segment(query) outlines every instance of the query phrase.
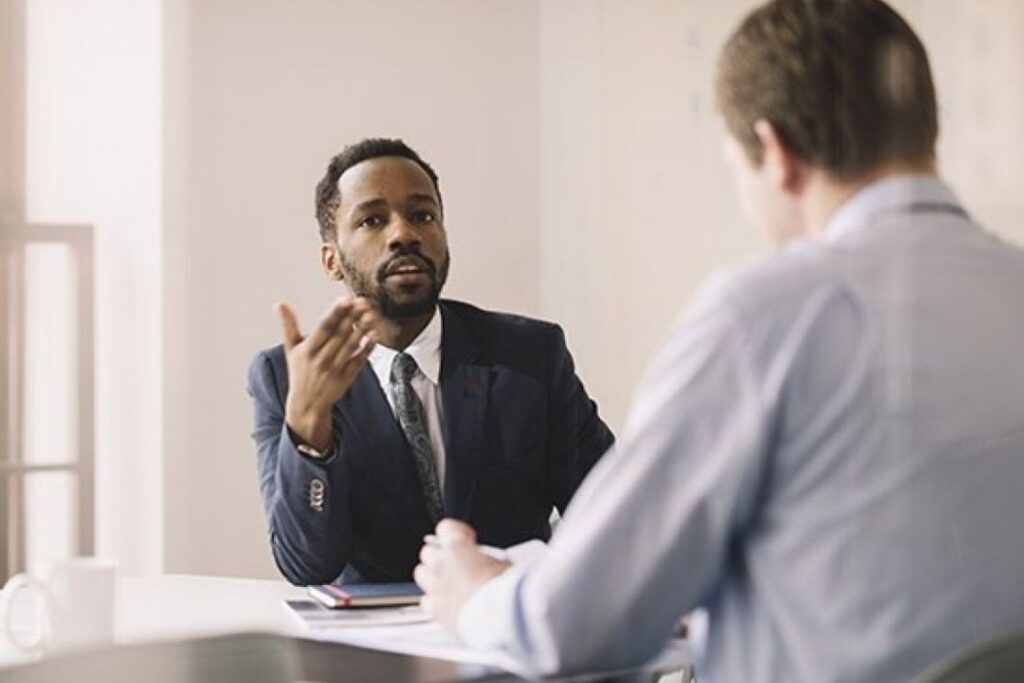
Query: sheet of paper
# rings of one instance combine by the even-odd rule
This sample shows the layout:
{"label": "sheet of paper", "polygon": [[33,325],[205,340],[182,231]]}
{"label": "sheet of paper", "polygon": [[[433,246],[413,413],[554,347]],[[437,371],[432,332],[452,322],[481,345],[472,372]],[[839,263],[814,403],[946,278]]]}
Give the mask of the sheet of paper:
{"label": "sheet of paper", "polygon": [[[505,670],[525,677],[529,673],[514,660],[500,653],[486,652],[470,648],[461,643],[456,637],[436,622],[362,628],[317,629],[310,637],[331,642],[336,642],[403,654],[436,658],[498,670]],[[674,640],[669,643],[659,657],[645,667],[650,670],[675,671],[689,666],[691,662],[690,652],[685,642]],[[603,672],[600,679],[608,676],[610,672]]]}
{"label": "sheet of paper", "polygon": [[469,664],[474,664],[499,668],[504,668],[501,658],[466,647],[453,635],[436,622],[422,622],[397,625],[361,628],[318,629],[310,636],[318,639],[404,654],[437,658]]}
{"label": "sheet of paper", "polygon": [[285,600],[285,607],[304,629],[315,631],[327,629],[343,629],[369,627],[392,626],[401,624],[424,623],[429,620],[418,605],[390,607],[331,609],[325,607],[313,600]]}

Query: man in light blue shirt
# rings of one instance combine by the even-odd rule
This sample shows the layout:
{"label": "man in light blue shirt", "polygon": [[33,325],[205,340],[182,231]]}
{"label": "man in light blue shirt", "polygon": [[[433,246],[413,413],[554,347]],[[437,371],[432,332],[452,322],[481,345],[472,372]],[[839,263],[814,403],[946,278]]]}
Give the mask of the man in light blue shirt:
{"label": "man in light blue shirt", "polygon": [[925,50],[907,24],[881,0],[776,0],[751,13],[724,47],[717,80],[720,109],[729,133],[726,148],[747,213],[781,245],[772,257],[726,271],[710,280],[678,323],[639,389],[623,437],[582,486],[544,556],[526,564],[506,565],[477,552],[471,528],[447,519],[438,526],[439,546],[425,547],[415,576],[426,591],[425,608],[472,645],[501,651],[532,672],[599,670],[638,665],[659,651],[681,614],[704,606],[711,623],[700,669],[714,682],[904,681],[960,648],[1024,627],[1024,534],[1019,527],[1024,515],[1024,254],[979,228],[935,173],[936,101]]}

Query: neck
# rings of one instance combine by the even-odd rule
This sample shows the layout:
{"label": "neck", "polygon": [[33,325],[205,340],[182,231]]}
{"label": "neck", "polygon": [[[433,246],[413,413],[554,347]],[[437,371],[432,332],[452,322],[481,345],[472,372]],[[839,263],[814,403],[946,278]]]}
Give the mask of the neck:
{"label": "neck", "polygon": [[380,343],[389,348],[402,352],[426,328],[436,311],[432,310],[424,315],[411,318],[393,319],[387,318],[383,319],[378,329]]}
{"label": "neck", "polygon": [[934,158],[918,162],[897,162],[886,164],[868,173],[853,180],[838,180],[819,170],[812,171],[808,176],[804,194],[800,202],[806,232],[814,236],[820,236],[832,215],[847,201],[866,187],[886,177],[898,175],[937,175],[937,165]]}

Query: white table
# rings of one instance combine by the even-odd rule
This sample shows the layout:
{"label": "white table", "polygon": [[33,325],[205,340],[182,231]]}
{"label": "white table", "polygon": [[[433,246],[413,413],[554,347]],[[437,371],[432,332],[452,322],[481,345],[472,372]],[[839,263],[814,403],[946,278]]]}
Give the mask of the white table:
{"label": "white table", "polygon": [[[151,578],[126,578],[119,581],[117,598],[116,641],[120,643],[133,643],[154,640],[219,635],[241,631],[262,631],[297,636],[302,629],[287,612],[281,601],[305,597],[305,590],[282,581],[183,575],[165,575]],[[20,652],[0,636],[0,667],[32,659],[32,655]]]}
{"label": "white table", "polygon": [[[120,580],[117,597],[116,638],[117,643],[129,644],[223,635],[242,632],[261,632],[290,636],[302,636],[306,631],[284,604],[284,600],[306,598],[305,589],[292,586],[283,581],[179,575],[167,575],[153,578],[129,578]],[[303,640],[303,670],[308,679],[322,682],[345,681],[376,682],[380,680],[411,681],[418,683],[475,679],[483,675],[481,668],[426,657],[406,656]],[[0,640],[0,670],[34,657],[18,651],[4,640]],[[494,681],[513,680],[512,676],[485,675]]]}
{"label": "white table", "polygon": [[155,639],[217,635],[240,631],[264,631],[297,636],[301,628],[287,612],[282,600],[306,598],[305,590],[282,581],[183,575],[166,575],[152,578],[124,579],[119,586],[116,629],[118,642],[136,642]]}

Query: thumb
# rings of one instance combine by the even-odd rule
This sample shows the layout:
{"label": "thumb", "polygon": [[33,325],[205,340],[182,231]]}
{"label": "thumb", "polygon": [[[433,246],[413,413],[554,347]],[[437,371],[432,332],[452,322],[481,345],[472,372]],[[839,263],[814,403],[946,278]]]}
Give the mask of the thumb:
{"label": "thumb", "polygon": [[476,544],[476,534],[474,529],[469,525],[461,521],[451,518],[447,518],[440,521],[436,527],[436,534],[439,539],[451,543],[461,543]]}
{"label": "thumb", "polygon": [[298,322],[294,313],[290,307],[284,303],[277,303],[274,307],[280,318],[282,327],[284,345],[287,351],[291,349],[302,341],[303,337],[298,326]]}

